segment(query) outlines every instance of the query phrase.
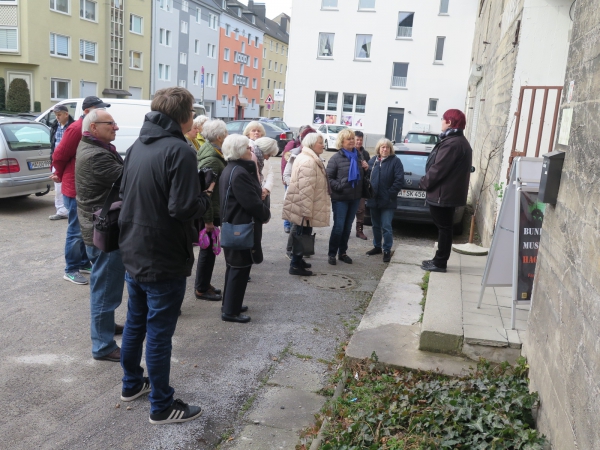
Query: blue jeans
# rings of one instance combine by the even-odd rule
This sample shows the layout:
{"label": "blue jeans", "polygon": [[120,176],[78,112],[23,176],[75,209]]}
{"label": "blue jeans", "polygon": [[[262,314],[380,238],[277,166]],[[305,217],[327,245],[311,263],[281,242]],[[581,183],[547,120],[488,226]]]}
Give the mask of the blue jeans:
{"label": "blue jeans", "polygon": [[122,380],[123,384],[123,390],[135,391],[142,386],[144,369],[140,366],[142,357],[143,343],[146,337],[146,365],[152,390],[150,394],[151,414],[161,413],[172,405],[174,390],[169,384],[171,356],[172,350],[172,337],[175,331],[179,313],[186,290],[186,277],[156,282],[138,282],[126,272],[125,278],[129,295],[127,318],[122,340],[121,355],[121,363],[124,373]]}
{"label": "blue jeans", "polygon": [[383,252],[390,252],[393,244],[392,220],[395,212],[395,208],[370,208],[371,220],[372,220],[373,242],[373,246],[377,248],[382,248],[382,233],[383,235]]}
{"label": "blue jeans", "polygon": [[352,224],[354,220],[360,203],[360,199],[348,201],[338,201],[332,200],[333,219],[334,221],[330,237],[328,255],[330,256],[345,255],[348,247],[348,242],[352,228]]}
{"label": "blue jeans", "polygon": [[77,214],[77,203],[75,198],[71,198],[63,194],[64,205],[68,212],[68,224],[66,237],[65,254],[66,265],[65,272],[67,273],[77,271],[81,268],[90,267],[90,262],[86,253],[86,249],[82,237]]}
{"label": "blue jeans", "polygon": [[122,304],[125,270],[119,250],[108,253],[103,252],[94,246],[86,246],[87,254],[93,265],[90,277],[90,300],[91,322],[92,355],[97,358],[107,355],[118,347],[114,339],[115,324],[114,311]]}

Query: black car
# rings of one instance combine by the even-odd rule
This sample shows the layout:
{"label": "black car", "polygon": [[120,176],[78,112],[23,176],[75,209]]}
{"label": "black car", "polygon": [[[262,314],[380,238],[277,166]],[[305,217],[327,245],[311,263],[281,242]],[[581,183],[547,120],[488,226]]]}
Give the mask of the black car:
{"label": "black car", "polygon": [[[420,179],[425,175],[425,166],[430,152],[411,151],[400,145],[394,145],[396,157],[400,158],[403,165],[405,178],[403,187],[399,193],[397,199],[397,204],[394,216],[394,220],[413,223],[426,224],[433,224],[429,208],[425,201],[426,195],[425,190],[419,188]],[[461,234],[463,229],[462,224],[465,207],[458,207],[455,211],[453,223],[454,234]],[[365,224],[371,225],[370,209],[366,208],[365,215]]]}
{"label": "black car", "polygon": [[[269,122],[260,121],[261,125],[265,128],[266,133],[266,137],[272,138],[276,140],[278,144],[278,150],[279,148],[278,156],[282,153],[287,143],[293,139],[293,133],[290,131],[286,131]],[[237,120],[226,123],[226,126],[229,134],[243,134],[245,127],[253,120]]]}

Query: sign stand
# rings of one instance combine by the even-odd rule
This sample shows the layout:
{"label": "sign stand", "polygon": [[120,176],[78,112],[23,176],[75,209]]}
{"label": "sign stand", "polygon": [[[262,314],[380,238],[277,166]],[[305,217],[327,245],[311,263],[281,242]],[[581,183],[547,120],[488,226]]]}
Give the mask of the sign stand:
{"label": "sign stand", "polygon": [[[505,192],[484,273],[478,305],[480,309],[486,287],[512,286],[511,329],[515,330],[516,306],[520,304],[531,304],[531,288],[533,284],[533,275],[537,258],[537,252],[543,215],[543,206],[538,206],[537,198],[542,170],[543,158],[520,157],[514,159],[509,182]],[[531,215],[532,211],[541,211],[541,219],[539,214]],[[534,238],[533,241],[524,241],[525,236]],[[522,272],[527,272],[524,278]]]}

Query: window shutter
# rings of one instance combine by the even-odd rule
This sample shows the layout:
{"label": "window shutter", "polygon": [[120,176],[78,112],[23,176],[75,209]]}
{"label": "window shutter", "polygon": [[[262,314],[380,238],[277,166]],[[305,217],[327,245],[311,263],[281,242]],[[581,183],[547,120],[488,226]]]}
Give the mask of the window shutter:
{"label": "window shutter", "polygon": [[[50,52],[51,54],[55,54],[55,43],[56,35],[54,34],[50,34]],[[1,33],[0,35],[1,37]],[[1,48],[1,44],[0,46]]]}
{"label": "window shutter", "polygon": [[63,56],[68,56],[69,54],[69,38],[64,36],[60,36],[58,35],[56,36],[57,54]]}

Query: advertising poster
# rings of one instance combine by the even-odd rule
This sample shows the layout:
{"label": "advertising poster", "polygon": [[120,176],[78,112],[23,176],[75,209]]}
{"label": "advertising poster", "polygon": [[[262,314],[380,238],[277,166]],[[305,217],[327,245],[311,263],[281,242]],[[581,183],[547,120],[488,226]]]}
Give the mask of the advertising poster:
{"label": "advertising poster", "polygon": [[326,115],[325,122],[327,124],[337,124],[337,115]]}
{"label": "advertising poster", "polygon": [[519,243],[517,300],[531,300],[531,296],[540,240],[545,209],[545,204],[538,201],[538,193],[520,192],[520,203],[521,207],[519,225]]}
{"label": "advertising poster", "polygon": [[342,115],[341,118],[341,125],[343,125],[351,127],[353,124],[352,116],[350,115]]}
{"label": "advertising poster", "polygon": [[325,118],[324,114],[314,114],[313,123],[316,124],[323,124],[325,119]]}
{"label": "advertising poster", "polygon": [[363,123],[363,117],[355,117],[354,120],[353,126],[357,128],[361,128],[364,126]]}

